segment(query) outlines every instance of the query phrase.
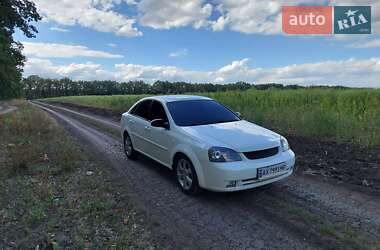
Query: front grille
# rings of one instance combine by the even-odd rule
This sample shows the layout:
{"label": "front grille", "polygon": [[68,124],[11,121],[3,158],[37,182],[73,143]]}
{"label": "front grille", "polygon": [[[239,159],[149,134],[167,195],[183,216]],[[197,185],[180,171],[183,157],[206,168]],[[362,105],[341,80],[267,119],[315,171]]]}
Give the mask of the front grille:
{"label": "front grille", "polygon": [[247,152],[242,153],[246,156],[244,157],[246,157],[251,160],[258,159],[266,158],[272,156],[276,155],[278,153],[279,149],[279,147],[273,147],[275,148],[271,148],[263,150]]}

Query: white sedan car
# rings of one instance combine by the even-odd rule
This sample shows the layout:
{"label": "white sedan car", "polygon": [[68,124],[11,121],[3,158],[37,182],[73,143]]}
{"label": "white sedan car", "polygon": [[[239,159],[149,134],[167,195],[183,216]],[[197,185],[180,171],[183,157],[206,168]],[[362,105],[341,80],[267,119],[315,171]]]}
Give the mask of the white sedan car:
{"label": "white sedan car", "polygon": [[135,159],[139,153],[146,155],[174,171],[179,187],[187,194],[195,194],[202,188],[214,191],[237,191],[256,187],[275,182],[287,177],[292,174],[295,161],[295,156],[286,139],[279,134],[244,120],[229,109],[216,101],[205,97],[176,95],[174,96],[159,96],[144,98],[132,106],[129,111],[122,115],[121,126],[125,152],[128,158]]}

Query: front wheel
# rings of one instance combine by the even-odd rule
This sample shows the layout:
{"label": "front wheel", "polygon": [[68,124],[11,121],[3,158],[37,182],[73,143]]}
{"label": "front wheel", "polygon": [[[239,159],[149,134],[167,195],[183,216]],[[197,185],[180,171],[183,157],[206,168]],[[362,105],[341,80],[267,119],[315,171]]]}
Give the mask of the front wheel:
{"label": "front wheel", "polygon": [[129,159],[136,159],[137,157],[137,152],[134,150],[131,138],[128,133],[125,133],[123,141],[124,141],[124,151],[126,155]]}
{"label": "front wheel", "polygon": [[176,162],[175,165],[175,173],[178,185],[183,192],[188,195],[193,195],[197,194],[201,190],[198,182],[197,175],[193,166],[190,160],[185,157],[179,157]]}

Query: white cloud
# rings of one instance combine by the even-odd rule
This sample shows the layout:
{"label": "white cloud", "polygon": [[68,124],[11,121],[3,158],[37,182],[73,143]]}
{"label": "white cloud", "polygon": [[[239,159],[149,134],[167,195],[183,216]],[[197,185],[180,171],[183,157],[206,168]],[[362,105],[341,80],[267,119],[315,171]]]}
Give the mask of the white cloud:
{"label": "white cloud", "polygon": [[69,77],[75,80],[115,80],[112,73],[108,72],[101,68],[101,65],[89,62],[82,64],[76,64],[72,63],[67,65],[57,65],[48,59],[30,58],[25,64],[24,71],[24,75],[38,75],[42,77],[57,78]]}
{"label": "white cloud", "polygon": [[309,5],[313,6],[326,5],[334,6],[335,5],[368,5],[372,6],[372,28],[374,32],[380,31],[380,12],[375,10],[380,9],[380,1],[362,0],[314,0],[310,1],[302,0],[280,0],[276,1],[272,0],[218,0],[215,2],[218,6],[216,9],[221,13],[220,17],[212,22],[212,27],[214,31],[220,31],[225,28],[229,28],[234,31],[246,33],[277,34],[282,33],[281,22],[281,7],[284,5],[296,6],[297,5]]}
{"label": "white cloud", "polygon": [[51,27],[50,30],[60,32],[70,32],[70,30],[58,27]]}
{"label": "white cloud", "polygon": [[157,66],[147,65],[125,64],[115,64],[116,79],[120,81],[141,80],[149,82],[153,82],[158,80],[179,81],[205,82],[209,81],[213,78],[211,76],[212,72],[188,71],[172,66]]}
{"label": "white cloud", "polygon": [[367,39],[371,37],[373,35],[363,34],[354,34],[356,35],[348,34],[334,34],[330,37],[326,37],[327,39],[331,39],[341,41],[358,41]]}
{"label": "white cloud", "polygon": [[376,39],[372,40],[359,42],[349,45],[349,47],[356,48],[380,48],[380,39]]}
{"label": "white cloud", "polygon": [[216,70],[212,71],[190,71],[172,66],[161,66],[129,64],[116,64],[113,70],[108,71],[103,69],[101,65],[91,63],[79,64],[57,65],[46,59],[32,58],[27,61],[25,68],[25,76],[33,74],[37,74],[44,77],[70,77],[77,80],[95,80],[93,79],[103,80],[107,79],[120,81],[139,80],[150,82],[158,80],[200,82],[208,82],[223,83],[240,81],[244,81],[258,83],[269,83],[273,82],[287,84],[299,84],[308,85],[319,84],[340,85],[362,87],[380,87],[380,58],[360,59],[352,59],[337,61],[327,61],[314,63],[300,64],[296,64],[282,67],[270,68],[253,68],[248,65],[249,61],[247,58],[235,61]]}
{"label": "white cloud", "polygon": [[169,53],[169,57],[173,58],[182,57],[186,56],[188,54],[188,50],[186,49],[182,49]]}
{"label": "white cloud", "polygon": [[113,43],[108,43],[107,46],[112,47],[117,47],[117,45]]}
{"label": "white cloud", "polygon": [[101,65],[92,63],[90,62],[86,62],[88,63],[80,63],[78,64],[72,63],[68,65],[59,67],[55,70],[58,75],[65,76],[78,80],[113,80],[113,74],[101,68]]}
{"label": "white cloud", "polygon": [[225,27],[229,20],[229,17],[221,16],[214,22],[212,22],[211,27],[212,25],[212,30],[215,31],[222,31]]}
{"label": "white cloud", "polygon": [[58,67],[51,62],[50,60],[46,59],[32,58],[28,58],[26,62],[23,71],[24,69],[24,75],[28,76],[29,75],[39,75],[39,76],[52,78],[56,77],[60,77],[56,72]]}
{"label": "white cloud", "polygon": [[[213,25],[213,30],[218,31],[228,26],[232,30],[245,33],[261,33],[272,34],[281,32],[281,8],[282,4],[281,1],[255,0],[243,0],[239,1],[231,0],[219,0],[220,6],[217,8],[223,13]],[[287,4],[291,4],[288,1]]]}
{"label": "white cloud", "polygon": [[334,61],[327,61],[315,63],[292,65],[284,67],[274,68],[269,70],[261,69],[256,72],[256,76],[262,80],[260,81],[267,82],[298,83],[315,84],[327,84],[336,85],[357,86],[380,87],[380,83],[378,79],[380,79],[380,58],[375,58],[360,60],[351,58],[353,59]]}
{"label": "white cloud", "polygon": [[121,36],[128,36],[133,37],[143,35],[134,25],[136,21],[112,10],[114,6],[121,3],[121,0],[66,0],[62,1],[40,0],[34,0],[39,12],[48,20],[57,22],[59,24],[70,26],[78,24],[84,27],[90,28],[102,32],[111,32]]}
{"label": "white cloud", "polygon": [[165,29],[176,28],[191,25],[195,28],[200,28],[208,25],[207,18],[211,15],[213,7],[208,3],[203,3],[203,0],[175,0],[177,1],[169,0],[142,0],[138,3],[137,8],[140,14],[140,18],[139,21],[142,25],[151,27],[155,29]]}
{"label": "white cloud", "polygon": [[107,58],[121,58],[124,56],[116,54],[112,54],[107,52],[96,50],[90,50],[88,47],[80,45],[71,45],[52,43],[42,43],[26,42],[22,42],[24,46],[24,50],[25,55],[32,57],[47,58],[61,58],[80,57],[84,57]]}
{"label": "white cloud", "polygon": [[250,74],[248,64],[249,58],[245,58],[241,60],[234,61],[230,64],[222,67],[214,74],[218,75],[214,77],[214,81],[224,83],[222,82],[232,81],[228,79],[237,79],[240,77]]}
{"label": "white cloud", "polygon": [[228,74],[236,72],[241,70],[247,68],[247,64],[249,60],[248,58],[245,58],[239,61],[234,61],[230,64],[223,67],[217,71],[223,74]]}
{"label": "white cloud", "polygon": [[137,2],[134,0],[125,0],[125,2],[129,5],[137,5]]}
{"label": "white cloud", "polygon": [[[111,32],[121,36],[139,36],[143,34],[135,26],[137,22],[141,25],[157,29],[168,29],[189,26],[196,28],[210,28],[214,31],[220,31],[226,29],[244,33],[275,34],[281,34],[281,6],[286,5],[372,5],[372,27],[374,33],[380,31],[380,12],[375,10],[380,9],[380,1],[366,0],[285,0],[215,0],[211,1],[203,0],[92,0],[64,0],[60,1],[42,0],[33,0],[36,4],[40,13],[49,21],[54,21],[59,24],[71,26],[76,24],[102,32]],[[115,11],[121,4],[125,4],[138,14],[134,17],[129,17]]]}

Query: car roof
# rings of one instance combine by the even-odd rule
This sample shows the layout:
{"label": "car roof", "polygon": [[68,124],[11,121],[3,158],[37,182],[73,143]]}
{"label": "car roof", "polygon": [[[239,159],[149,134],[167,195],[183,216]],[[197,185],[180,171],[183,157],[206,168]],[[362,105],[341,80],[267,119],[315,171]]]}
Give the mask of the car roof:
{"label": "car roof", "polygon": [[166,103],[171,102],[179,101],[196,100],[213,100],[210,98],[202,96],[190,95],[163,95],[159,96],[153,96],[148,98],[153,99]]}

